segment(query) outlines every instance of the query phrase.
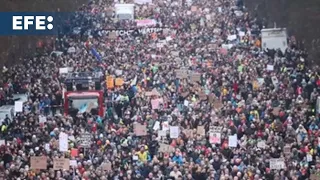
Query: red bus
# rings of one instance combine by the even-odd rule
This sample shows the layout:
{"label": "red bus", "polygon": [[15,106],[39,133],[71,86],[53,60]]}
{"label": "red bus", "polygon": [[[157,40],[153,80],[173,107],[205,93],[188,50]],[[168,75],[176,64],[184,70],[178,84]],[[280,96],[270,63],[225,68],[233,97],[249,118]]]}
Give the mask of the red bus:
{"label": "red bus", "polygon": [[105,112],[104,109],[104,94],[102,88],[101,90],[102,75],[101,73],[81,72],[76,73],[70,73],[68,74],[65,82],[67,91],[64,94],[64,115],[75,115],[79,113],[86,113],[84,112],[90,113],[94,115],[98,115],[103,118]]}
{"label": "red bus", "polygon": [[78,113],[82,113],[86,112],[98,115],[103,118],[105,112],[104,105],[104,98],[103,91],[91,90],[87,90],[89,91],[78,91],[72,92],[74,91],[69,91],[65,92],[64,97],[64,111],[65,115],[66,115],[70,114],[70,110],[72,109],[76,109]]}

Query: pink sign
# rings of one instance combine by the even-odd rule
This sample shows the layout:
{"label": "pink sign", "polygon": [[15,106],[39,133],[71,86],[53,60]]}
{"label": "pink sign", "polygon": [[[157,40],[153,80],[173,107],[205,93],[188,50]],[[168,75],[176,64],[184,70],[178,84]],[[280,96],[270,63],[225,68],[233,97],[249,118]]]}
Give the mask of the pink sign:
{"label": "pink sign", "polygon": [[152,19],[146,19],[142,20],[136,20],[137,26],[139,27],[154,26],[156,25],[156,21]]}

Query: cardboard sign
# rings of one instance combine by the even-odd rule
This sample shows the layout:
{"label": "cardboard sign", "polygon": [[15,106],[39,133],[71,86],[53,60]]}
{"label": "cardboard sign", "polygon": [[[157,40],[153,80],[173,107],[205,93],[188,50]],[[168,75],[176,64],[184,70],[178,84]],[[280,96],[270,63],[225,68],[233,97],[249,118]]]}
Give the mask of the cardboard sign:
{"label": "cardboard sign", "polygon": [[54,170],[69,170],[70,166],[70,164],[69,159],[63,158],[55,158],[53,161],[53,166]]}
{"label": "cardboard sign", "polygon": [[191,81],[194,82],[200,82],[201,80],[201,74],[199,73],[192,73],[191,76]]}
{"label": "cardboard sign", "polygon": [[107,88],[109,89],[113,89],[114,87],[114,81],[113,77],[109,76],[107,76],[106,80],[107,84]]}
{"label": "cardboard sign", "polygon": [[144,125],[138,123],[134,125],[134,132],[136,136],[146,136],[147,134],[147,127],[148,126]]}
{"label": "cardboard sign", "polygon": [[184,79],[188,77],[188,71],[186,70],[176,70],[175,73],[176,73],[176,77],[180,79]]}
{"label": "cardboard sign", "polygon": [[207,100],[207,96],[204,92],[200,91],[202,92],[199,92],[199,99],[204,101]]}
{"label": "cardboard sign", "polygon": [[270,169],[274,169],[279,170],[286,168],[285,167],[284,159],[280,158],[273,158],[271,159],[270,160]]}
{"label": "cardboard sign", "polygon": [[216,109],[221,109],[223,106],[222,102],[218,101],[216,101],[213,103],[213,107]]}
{"label": "cardboard sign", "polygon": [[109,162],[105,163],[102,164],[102,169],[105,171],[111,171],[112,169],[112,164]]}
{"label": "cardboard sign", "polygon": [[32,156],[34,157],[30,157],[31,169],[45,169],[46,171],[47,167],[47,157],[43,156],[38,156],[40,157]]}
{"label": "cardboard sign", "polygon": [[124,80],[121,78],[116,78],[115,81],[115,85],[118,86],[122,86],[124,84]]}
{"label": "cardboard sign", "polygon": [[198,126],[197,129],[197,134],[203,136],[205,136],[205,130],[204,126]]}
{"label": "cardboard sign", "polygon": [[161,143],[159,143],[160,148],[159,146],[159,152],[168,153],[174,152],[175,150],[173,147],[167,144]]}

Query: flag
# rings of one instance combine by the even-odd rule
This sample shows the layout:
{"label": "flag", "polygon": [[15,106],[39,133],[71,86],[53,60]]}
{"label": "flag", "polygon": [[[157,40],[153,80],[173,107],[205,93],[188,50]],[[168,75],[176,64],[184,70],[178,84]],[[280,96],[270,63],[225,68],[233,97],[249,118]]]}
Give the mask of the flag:
{"label": "flag", "polygon": [[79,112],[82,113],[86,112],[87,108],[87,104],[83,104],[79,109]]}
{"label": "flag", "polygon": [[97,52],[95,48],[92,47],[91,49],[91,53],[96,57],[98,61],[101,61],[102,59],[98,52]]}

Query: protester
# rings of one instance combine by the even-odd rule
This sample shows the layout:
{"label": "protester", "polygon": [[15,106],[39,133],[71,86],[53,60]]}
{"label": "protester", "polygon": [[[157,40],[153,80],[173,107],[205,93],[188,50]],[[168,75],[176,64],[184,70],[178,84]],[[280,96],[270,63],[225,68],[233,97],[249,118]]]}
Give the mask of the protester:
{"label": "protester", "polygon": [[[137,19],[153,19],[158,23],[147,28],[157,28],[142,32],[135,21],[114,19],[110,10],[116,2],[99,0],[82,6],[76,16],[68,25],[73,32],[59,36],[55,42],[54,48],[64,53],[39,55],[31,59],[25,59],[20,63],[3,71],[0,93],[1,105],[8,104],[13,93],[27,93],[30,99],[24,106],[24,112],[16,114],[11,123],[3,123],[1,127],[1,171],[7,179],[96,179],[104,180],[119,179],[162,179],[205,180],[250,179],[254,180],[267,179],[285,179],[300,180],[314,177],[320,168],[319,116],[316,103],[320,84],[318,69],[307,67],[307,54],[297,48],[293,41],[289,41],[290,45],[286,52],[275,50],[262,51],[260,35],[261,24],[247,13],[242,1],[205,1],[201,0],[189,1],[157,1],[150,4],[136,4],[135,13]],[[75,116],[64,116],[60,107],[63,103],[64,76],[58,73],[60,67],[72,67],[74,72],[93,71],[104,71],[105,75],[124,79],[124,85],[109,89],[107,83],[103,82],[106,99],[106,117],[99,117],[86,112]],[[81,146],[80,138],[85,133],[89,134],[90,144],[86,147]],[[126,35],[115,34],[110,31],[117,30],[136,30]],[[68,137],[68,145],[63,145],[59,140],[63,136]],[[34,157],[43,157],[34,163]],[[67,151],[60,150],[66,146]],[[236,38],[228,38],[234,34]]]}

